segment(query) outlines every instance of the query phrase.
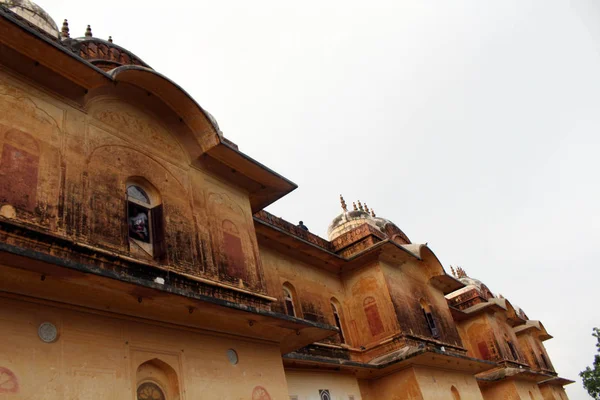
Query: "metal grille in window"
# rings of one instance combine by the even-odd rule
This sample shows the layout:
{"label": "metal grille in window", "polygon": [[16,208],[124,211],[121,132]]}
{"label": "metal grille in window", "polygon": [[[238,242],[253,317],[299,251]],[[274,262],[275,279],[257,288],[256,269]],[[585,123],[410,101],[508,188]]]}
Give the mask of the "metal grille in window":
{"label": "metal grille in window", "polygon": [[145,382],[140,385],[137,390],[137,400],[165,400],[165,396],[163,392],[157,384],[150,382]]}
{"label": "metal grille in window", "polygon": [[320,400],[331,400],[331,396],[329,390],[325,389],[321,389],[320,391],[319,389]]}

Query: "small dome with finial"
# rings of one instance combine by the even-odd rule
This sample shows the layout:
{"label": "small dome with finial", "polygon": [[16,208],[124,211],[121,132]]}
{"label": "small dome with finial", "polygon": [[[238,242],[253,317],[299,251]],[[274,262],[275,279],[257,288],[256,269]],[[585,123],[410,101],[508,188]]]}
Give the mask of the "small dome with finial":
{"label": "small dome with finial", "polygon": [[330,224],[327,231],[329,240],[331,241],[344,234],[364,224],[368,224],[380,232],[385,234],[390,240],[396,241],[402,244],[409,244],[411,243],[407,236],[394,224],[389,220],[375,216],[373,209],[368,207],[366,203],[363,204],[360,200],[352,203],[353,210],[348,211],[344,198],[340,194],[340,201],[342,209],[342,213],[337,216]]}
{"label": "small dome with finial", "polygon": [[59,30],[56,23],[45,10],[30,0],[0,0],[0,4],[38,28],[55,37],[58,38],[59,34]]}
{"label": "small dome with finial", "polygon": [[481,296],[487,299],[494,297],[494,296],[490,289],[481,281],[477,279],[468,276],[466,272],[462,267],[458,266],[456,269],[452,266],[450,266],[451,271],[454,277],[458,279],[462,283],[465,285],[465,288],[460,289],[456,292],[452,293],[451,296],[454,296],[467,291],[474,288],[478,291]]}

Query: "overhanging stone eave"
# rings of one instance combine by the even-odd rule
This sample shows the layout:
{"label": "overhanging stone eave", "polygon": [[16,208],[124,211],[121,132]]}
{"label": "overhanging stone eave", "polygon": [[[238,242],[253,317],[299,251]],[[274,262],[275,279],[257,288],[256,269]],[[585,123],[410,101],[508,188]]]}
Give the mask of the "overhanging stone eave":
{"label": "overhanging stone eave", "polygon": [[283,356],[285,365],[290,367],[299,366],[306,368],[326,368],[353,371],[358,377],[368,379],[377,378],[391,373],[398,370],[414,366],[437,368],[447,368],[449,364],[454,362],[453,367],[464,372],[475,373],[489,370],[497,367],[496,363],[464,356],[431,349],[418,349],[413,352],[405,356],[385,363],[379,364],[339,359],[295,353],[290,353]]}
{"label": "overhanging stone eave", "polygon": [[[159,301],[167,309],[172,307],[182,313],[210,315],[215,322],[210,324],[200,323],[206,329],[235,334],[235,330],[241,330],[243,334],[281,342],[282,349],[290,351],[338,333],[337,328],[326,324],[293,317],[270,310],[269,304],[275,299],[262,294],[245,291],[236,291],[224,285],[210,285],[206,282],[199,282],[171,271],[155,269],[148,274],[149,265],[143,265],[146,275],[129,274],[126,267],[112,270],[77,260],[73,260],[7,243],[4,239],[0,243],[0,259],[2,259],[3,281],[0,285],[1,292],[40,298],[63,303],[82,304],[104,309],[104,305],[100,306],[90,297],[99,294],[101,289],[112,295],[106,294],[107,302],[112,302],[110,308],[116,313],[119,308],[118,297],[124,302],[145,304]],[[130,304],[127,309],[123,309],[120,313],[136,316],[138,311]],[[224,314],[235,317],[236,323],[222,320]],[[220,297],[206,295],[201,292],[222,293]],[[54,291],[44,294],[44,289],[53,285]],[[165,284],[154,282],[155,277],[165,279]],[[31,287],[22,285],[27,279],[33,283]],[[186,319],[171,322],[186,325]],[[80,298],[71,298],[71,293],[79,293]],[[252,326],[259,326],[265,332],[260,332]],[[104,263],[109,257],[103,253]],[[165,322],[171,317],[167,312]],[[162,317],[154,315],[149,319]],[[13,284],[9,279],[13,275]]]}

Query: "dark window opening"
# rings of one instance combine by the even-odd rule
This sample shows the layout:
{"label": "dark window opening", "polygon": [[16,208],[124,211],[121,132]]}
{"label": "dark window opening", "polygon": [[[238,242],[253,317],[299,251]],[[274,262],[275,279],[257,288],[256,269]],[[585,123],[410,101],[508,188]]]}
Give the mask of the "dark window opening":
{"label": "dark window opening", "polygon": [[513,360],[518,361],[519,359],[516,349],[513,344],[512,342],[507,340],[506,342],[510,350]]}
{"label": "dark window opening", "polygon": [[294,304],[294,300],[290,290],[284,287],[283,292],[285,307],[287,315],[294,316],[295,318],[296,314]]}
{"label": "dark window opening", "polygon": [[429,330],[432,336],[436,339],[439,335],[439,331],[436,325],[435,321],[431,312],[431,308],[427,301],[423,297],[418,301],[421,307]]}
{"label": "dark window opening", "polygon": [[150,210],[147,208],[132,202],[128,202],[129,237],[130,237],[145,243],[151,243],[150,236],[149,214]]}
{"label": "dark window opening", "polygon": [[428,327],[432,335],[432,336],[437,338],[439,336],[439,332],[435,323],[435,321],[432,314],[423,310],[424,312],[425,318],[427,322]]}
{"label": "dark window opening", "polygon": [[546,358],[545,354],[541,353],[540,352],[540,356],[542,360],[543,366],[544,364],[545,369],[550,369],[550,366],[547,359]]}
{"label": "dark window opening", "polygon": [[339,315],[336,305],[333,303],[331,303],[333,313],[336,325],[339,330],[339,335],[341,343],[345,343],[345,339],[343,333],[340,316]]}
{"label": "dark window opening", "polygon": [[320,400],[331,400],[331,396],[329,390],[325,389],[320,389],[319,392]]}
{"label": "dark window opening", "polygon": [[163,208],[162,204],[153,207],[150,198],[144,189],[135,185],[129,185],[127,188],[127,211],[128,237],[143,244],[142,247],[156,259],[163,259],[166,254],[166,245],[164,232]]}

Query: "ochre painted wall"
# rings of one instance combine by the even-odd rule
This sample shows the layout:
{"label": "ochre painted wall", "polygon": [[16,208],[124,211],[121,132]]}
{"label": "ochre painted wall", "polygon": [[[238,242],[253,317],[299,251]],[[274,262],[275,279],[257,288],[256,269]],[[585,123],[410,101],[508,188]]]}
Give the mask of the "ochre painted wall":
{"label": "ochre painted wall", "polygon": [[219,281],[234,286],[261,292],[265,289],[248,194],[194,164],[192,132],[157,98],[126,84],[120,84],[89,95],[84,107],[52,95],[0,70],[0,203],[3,215],[16,214],[16,220],[38,226],[55,234],[97,247],[144,259],[153,259],[128,240],[126,208],[126,182],[132,178],[145,181],[156,190],[163,206],[167,259],[162,261],[170,269]]}
{"label": "ochre painted wall", "polygon": [[[87,399],[133,399],[138,381],[155,381],[166,390],[179,387],[179,397],[173,395],[168,399],[241,399],[264,400],[287,399],[288,391],[278,345],[255,341],[247,341],[239,337],[211,334],[206,332],[178,329],[164,324],[158,325],[77,310],[57,307],[14,299],[0,298],[0,331],[4,333],[0,345],[0,373],[11,380],[0,387],[0,398],[17,400],[34,399],[82,400]],[[50,322],[58,326],[58,340],[53,343],[43,343],[38,336],[38,328],[42,322]],[[228,362],[227,349],[234,349],[240,359],[236,366]],[[146,365],[138,371],[138,366]]]}
{"label": "ochre painted wall", "polygon": [[564,389],[564,388],[558,386],[544,385],[540,387],[540,391],[542,394],[544,400],[568,400],[568,397]]}
{"label": "ochre painted wall", "polygon": [[390,263],[381,263],[390,293],[397,318],[400,323],[400,329],[404,333],[431,338],[432,334],[428,327],[420,302],[422,300],[429,305],[436,326],[439,332],[438,340],[461,347],[462,343],[449,310],[448,304],[444,294],[429,284],[432,267],[421,261],[408,257],[404,262],[399,262],[395,265]]}
{"label": "ochre painted wall", "polygon": [[386,281],[378,262],[373,262],[355,270],[342,273],[342,279],[346,292],[346,307],[348,311],[346,318],[352,340],[355,345],[367,346],[378,343],[385,338],[399,333],[399,325],[393,307]]}
{"label": "ochre painted wall", "polygon": [[319,390],[328,389],[332,400],[362,400],[357,380],[353,375],[333,372],[314,372],[294,370],[286,370],[285,374],[286,376],[290,399],[297,395],[297,400],[320,400],[319,394]]}
{"label": "ochre painted wall", "polygon": [[544,399],[536,383],[528,381],[516,380],[504,380],[495,384],[483,387],[481,390],[482,391],[484,400],[544,400]]}
{"label": "ochre painted wall", "polygon": [[363,396],[363,400],[424,400],[423,394],[420,387],[414,371],[411,367],[384,377],[374,380],[360,383]]}
{"label": "ochre painted wall", "polygon": [[420,386],[424,400],[455,400],[452,387],[454,387],[456,392],[460,395],[460,399],[471,400],[482,400],[483,398],[476,380],[473,375],[454,371],[419,367],[414,367],[415,375]]}
{"label": "ochre painted wall", "polygon": [[260,244],[260,253],[264,270],[268,295],[278,298],[278,303],[272,306],[273,310],[285,312],[283,301],[283,285],[287,283],[293,286],[295,294],[295,303],[298,316],[311,320],[335,325],[330,301],[333,296],[342,304],[342,314],[344,314],[344,289],[338,276],[334,274],[296,259],[291,256]]}

